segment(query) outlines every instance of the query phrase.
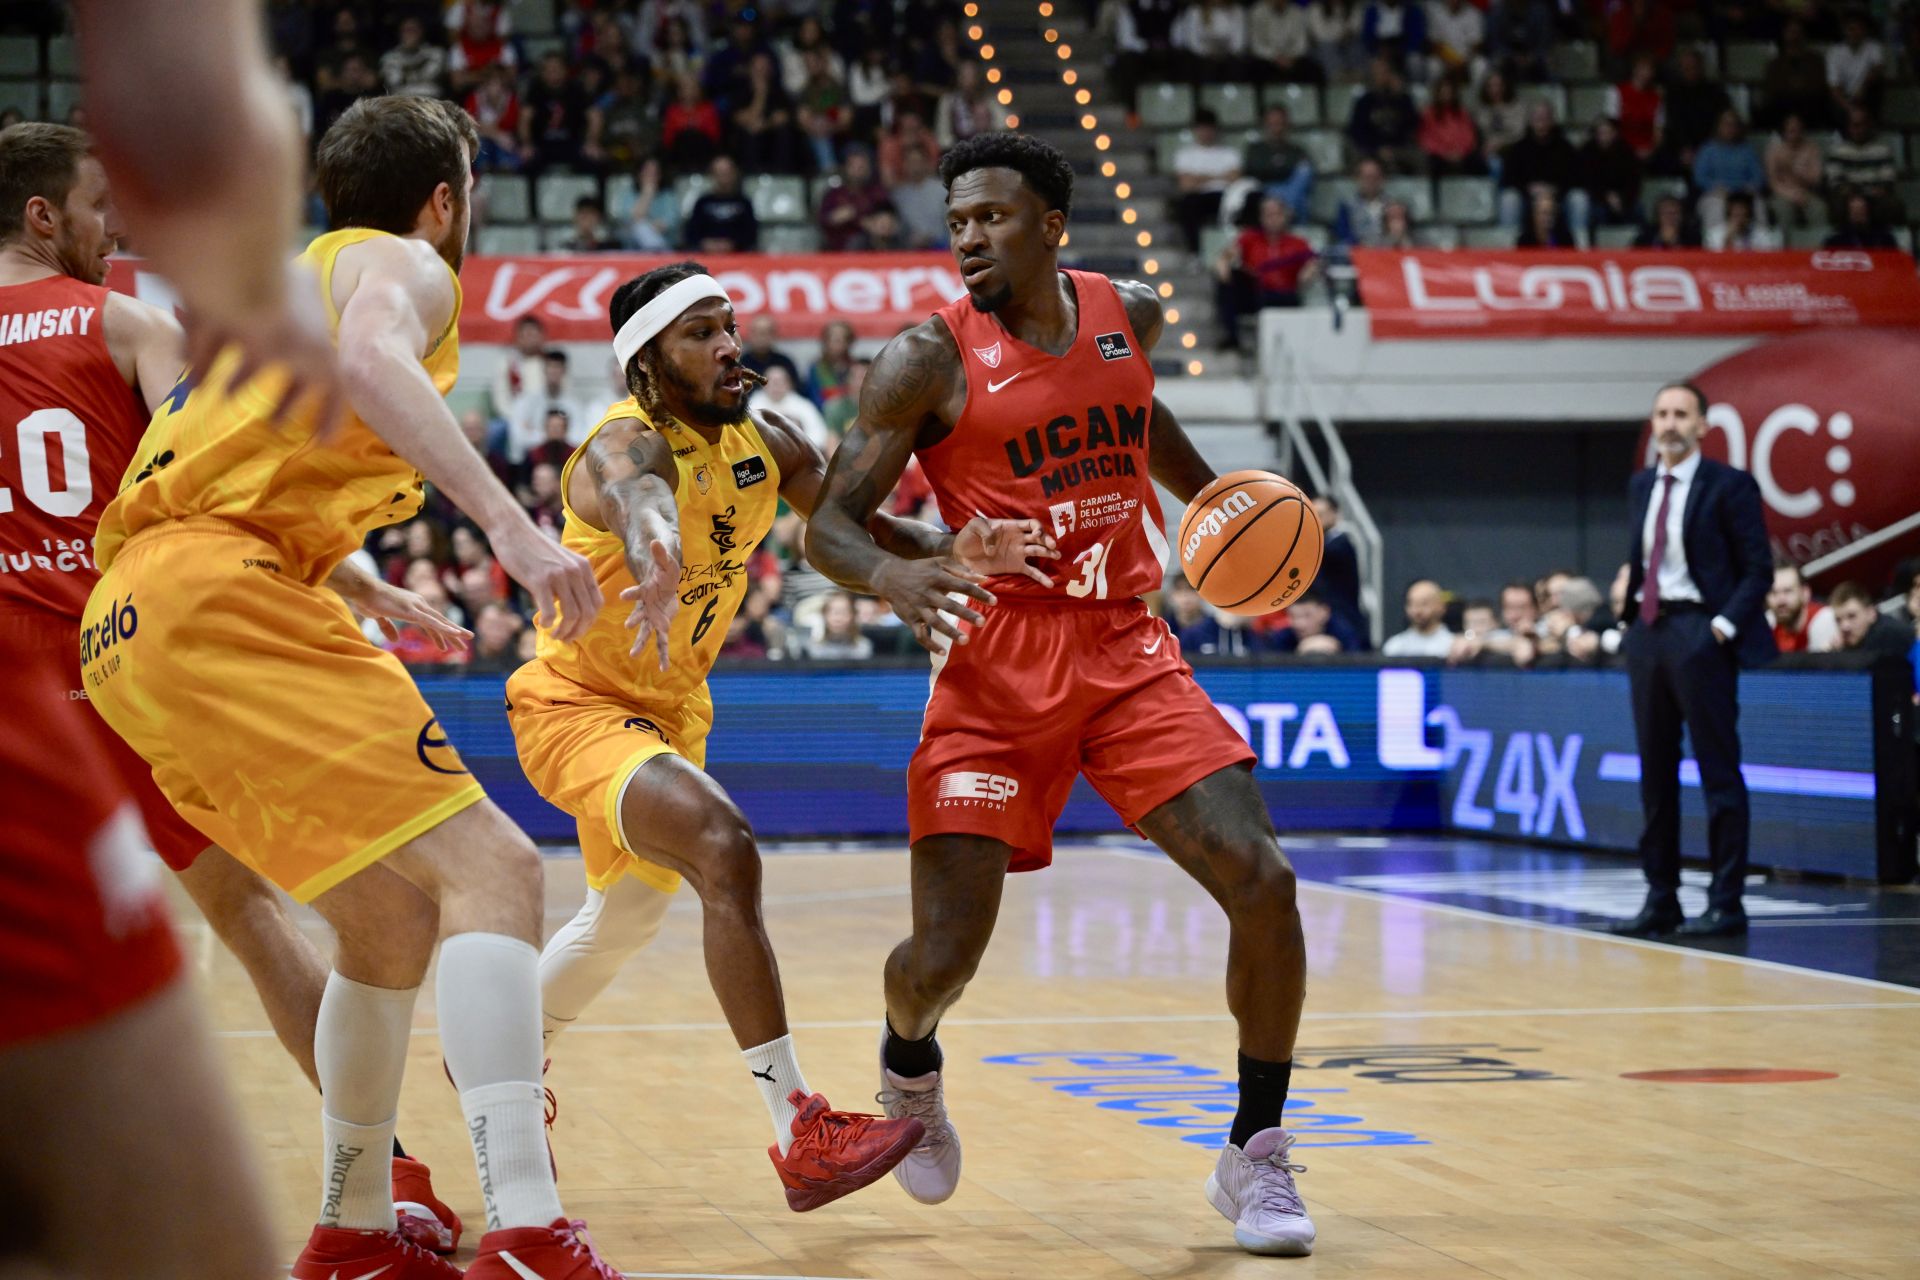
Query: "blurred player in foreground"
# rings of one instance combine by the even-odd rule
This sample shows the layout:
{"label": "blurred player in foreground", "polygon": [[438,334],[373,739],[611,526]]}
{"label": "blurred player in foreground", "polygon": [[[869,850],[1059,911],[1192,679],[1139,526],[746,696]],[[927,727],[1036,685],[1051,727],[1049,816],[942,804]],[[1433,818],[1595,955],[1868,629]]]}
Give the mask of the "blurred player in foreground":
{"label": "blurred player in foreground", "polygon": [[192,361],[202,371],[229,345],[243,353],[227,370],[239,382],[269,362],[281,369],[284,397],[309,400],[308,413],[325,427],[336,420],[343,403],[340,370],[326,311],[304,265],[286,266],[300,220],[306,164],[282,85],[270,66],[259,4],[250,0],[75,0],[74,9],[89,125],[138,249],[171,283],[186,304]]}
{"label": "blurred player in foreground", "polygon": [[[654,934],[684,875],[702,899],[708,975],[772,1119],[776,1143],[769,1152],[796,1212],[823,1205],[885,1176],[924,1136],[920,1121],[834,1111],[806,1086],[788,1028],[777,965],[761,916],[759,854],[747,819],[703,766],[714,711],[706,680],[749,585],[745,564],[769,531],[782,498],[804,517],[811,513],[825,470],[825,457],[797,426],[771,411],[748,416],[747,398],[759,378],[743,366],[732,301],[704,267],[687,261],[656,269],[624,285],[610,300],[615,352],[633,395],[610,408],[563,469],[564,544],[590,558],[607,601],[584,636],[570,641],[543,629],[538,655],[507,683],[509,715],[524,768],[544,797],[576,816],[589,886],[584,908],[550,940],[542,958],[542,997],[548,1036],[565,1028]],[[1045,554],[1036,522],[974,522],[962,536],[961,555],[973,554],[984,571],[1018,571],[1029,554]],[[880,514],[871,521],[875,536],[898,554],[916,558],[952,555],[956,539],[929,526]]]}
{"label": "blurred player in foreground", "polygon": [[[806,542],[809,561],[836,582],[886,598],[936,655],[934,686],[908,780],[914,929],[887,961],[881,1073],[887,1112],[925,1120],[929,1140],[896,1170],[904,1186],[924,1203],[945,1200],[958,1184],[961,1151],[945,1108],[937,1021],[962,993],[991,937],[1006,874],[1048,866],[1054,825],[1079,774],[1218,901],[1230,921],[1227,996],[1240,1033],[1238,1112],[1206,1193],[1251,1253],[1309,1254],[1315,1231],[1296,1190],[1282,1116],[1305,985],[1305,954],[1293,878],[1249,769],[1254,756],[1197,685],[1172,636],[1139,598],[1161,586],[1167,552],[1154,480],[1186,503],[1216,477],[1155,393],[1149,356],[1164,326],[1161,304],[1151,287],[1057,267],[1072,194],[1073,170],[1057,150],[1034,136],[998,132],[963,140],[942,159],[950,237],[968,295],[892,341],[876,360],[861,394],[859,416],[833,459]],[[875,542],[867,522],[916,453],[947,520],[1048,512],[1063,566],[1058,583],[1035,575],[995,577],[985,588],[928,562],[903,560]]]}
{"label": "blurred player in foreground", "polygon": [[[16,496],[0,529],[0,551],[10,563],[0,578],[0,622],[19,643],[52,651],[66,675],[67,700],[85,702],[79,662],[80,616],[98,574],[91,556],[99,516],[124,473],[152,413],[163,404],[186,362],[181,328],[169,313],[103,287],[121,227],[102,168],[83,133],[59,124],[21,124],[0,133],[0,317],[0,421],[16,422],[19,447],[0,453],[0,483]],[[311,1041],[327,970],[314,947],[292,923],[271,887],[174,812],[140,757],[88,709],[79,722],[95,734],[116,778],[137,805],[149,837],[220,938],[246,968],[279,1039],[317,1088]],[[342,563],[326,584],[369,617],[413,623],[449,645],[465,634],[415,595]],[[457,1241],[459,1220],[433,1197],[427,1169],[396,1150],[395,1175],[415,1237],[450,1252]],[[17,315],[21,340],[5,341]]]}
{"label": "blurred player in foreground", "polygon": [[612,1276],[581,1224],[562,1213],[543,1142],[537,967],[542,891],[538,854],[469,776],[399,662],[367,641],[341,601],[320,584],[373,530],[416,513],[425,476],[476,519],[506,571],[528,589],[542,618],[559,610],[579,630],[601,601],[588,563],[544,537],[467,444],[442,397],[458,373],[459,266],[468,234],[474,124],[451,104],[409,97],[363,99],[330,128],[316,155],[317,180],[333,227],[304,254],[337,337],[350,413],[336,439],[317,448],[318,412],[281,413],[290,375],[275,370],[234,382],[243,355],[224,354],[203,386],[180,383],[148,431],[122,490],[102,518],[97,547],[103,575],[84,616],[80,643],[87,691],[104,718],[148,760],[166,797],[201,829],[330,922],[338,944],[314,1033],[325,1137],[320,1218],[292,1273],[297,1280],[380,1274],[387,1280],[459,1274],[397,1233],[386,1166],[418,988],[441,935],[436,1003],[444,1056],[461,1098],[481,1175],[488,1229],[469,1273],[476,1280],[556,1280]]}

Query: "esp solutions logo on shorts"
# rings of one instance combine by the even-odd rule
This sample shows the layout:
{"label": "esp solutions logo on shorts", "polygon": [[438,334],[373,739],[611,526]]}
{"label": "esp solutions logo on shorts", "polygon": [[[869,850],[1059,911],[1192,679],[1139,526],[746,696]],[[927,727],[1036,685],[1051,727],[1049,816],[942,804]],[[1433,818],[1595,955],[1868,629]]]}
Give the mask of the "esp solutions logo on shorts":
{"label": "esp solutions logo on shorts", "polygon": [[1020,792],[1020,783],[1010,776],[974,771],[953,771],[941,775],[935,803],[936,807],[955,805],[989,808],[1004,811],[1008,802]]}

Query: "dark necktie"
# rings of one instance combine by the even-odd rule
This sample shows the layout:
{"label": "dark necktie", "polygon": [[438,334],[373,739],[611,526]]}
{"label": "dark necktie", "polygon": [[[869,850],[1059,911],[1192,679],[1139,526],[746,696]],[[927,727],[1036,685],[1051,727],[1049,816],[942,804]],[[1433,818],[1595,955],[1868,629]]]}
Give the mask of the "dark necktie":
{"label": "dark necktie", "polygon": [[1639,619],[1644,624],[1651,625],[1657,617],[1660,605],[1658,578],[1667,545],[1668,519],[1672,488],[1676,477],[1669,473],[1659,477],[1663,486],[1655,520],[1655,526],[1639,602]]}

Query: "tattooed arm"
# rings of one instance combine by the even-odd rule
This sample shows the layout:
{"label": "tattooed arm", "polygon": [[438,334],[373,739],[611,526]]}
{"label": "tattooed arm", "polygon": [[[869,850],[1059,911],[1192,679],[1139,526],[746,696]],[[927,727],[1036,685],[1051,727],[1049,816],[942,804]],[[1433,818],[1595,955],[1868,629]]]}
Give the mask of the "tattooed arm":
{"label": "tattooed arm", "polygon": [[873,363],[861,393],[859,414],[826,471],[807,530],[806,551],[811,565],[842,586],[884,598],[913,629],[916,639],[937,653],[946,647],[933,639],[934,633],[964,643],[954,618],[980,623],[982,616],[955,595],[990,605],[995,598],[979,584],[982,578],[949,556],[910,560],[881,546],[868,525],[904,470],[924,429],[937,429],[952,417],[953,403],[965,393],[955,345],[944,325],[932,319],[892,339]]}
{"label": "tattooed arm", "polygon": [[[1036,520],[991,520],[976,516],[956,535],[922,521],[901,518],[878,510],[866,521],[865,529],[882,551],[909,561],[951,557],[982,574],[1022,573],[1050,586],[1051,581],[1027,562],[1029,558],[1058,558],[1057,549]],[[810,519],[817,508],[827,469],[827,458],[798,426],[776,413],[762,410],[755,415],[768,448],[774,455],[782,478],[781,495],[802,517]]]}
{"label": "tattooed arm", "polygon": [[[805,519],[813,518],[829,468],[826,456],[798,426],[777,413],[758,409],[754,415],[769,450],[773,453],[781,475],[780,496]],[[885,552],[906,559],[927,559],[951,554],[955,536],[922,522],[899,519],[883,511],[875,511],[864,524],[876,544]]]}
{"label": "tattooed arm", "polygon": [[627,567],[635,582],[620,594],[634,606],[626,625],[636,633],[631,652],[640,656],[650,640],[657,644],[659,669],[668,670],[670,629],[679,604],[678,587],[681,568],[681,548],[673,479],[677,473],[666,440],[635,418],[608,423],[597,432],[568,479],[568,500],[574,514],[590,525],[617,535],[623,543]]}
{"label": "tattooed arm", "polygon": [[[1149,466],[1152,478],[1183,503],[1190,503],[1196,494],[1217,477],[1213,469],[1205,462],[1169,408],[1155,396],[1148,434]],[[1151,286],[1137,281],[1115,281],[1115,288],[1126,309],[1134,334],[1148,354],[1154,349],[1164,330],[1165,315],[1160,299]]]}

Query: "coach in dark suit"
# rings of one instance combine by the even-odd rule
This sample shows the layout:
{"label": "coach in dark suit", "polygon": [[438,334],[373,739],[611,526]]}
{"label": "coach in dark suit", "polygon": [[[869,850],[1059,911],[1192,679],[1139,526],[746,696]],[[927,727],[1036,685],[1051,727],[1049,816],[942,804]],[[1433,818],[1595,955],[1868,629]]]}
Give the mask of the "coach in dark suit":
{"label": "coach in dark suit", "polygon": [[[1622,649],[1630,678],[1645,821],[1640,847],[1650,892],[1638,917],[1613,929],[1624,936],[1732,936],[1748,928],[1741,898],[1748,862],[1749,798],[1740,769],[1737,692],[1738,668],[1769,663],[1778,653],[1763,607],[1773,570],[1759,491],[1751,475],[1700,455],[1707,400],[1699,388],[1681,382],[1660,389],[1651,419],[1658,464],[1633,476],[1629,486],[1633,533]],[[1685,921],[1679,903],[1680,772],[1682,725],[1691,739],[1706,800],[1712,876],[1708,910],[1695,920]]]}
{"label": "coach in dark suit", "polygon": [[1324,533],[1322,562],[1314,581],[1314,589],[1327,604],[1332,614],[1357,640],[1356,649],[1365,650],[1372,648],[1370,628],[1360,601],[1360,571],[1356,546],[1351,537],[1340,527],[1342,510],[1337,498],[1324,494],[1312,498],[1312,505],[1321,522]]}

